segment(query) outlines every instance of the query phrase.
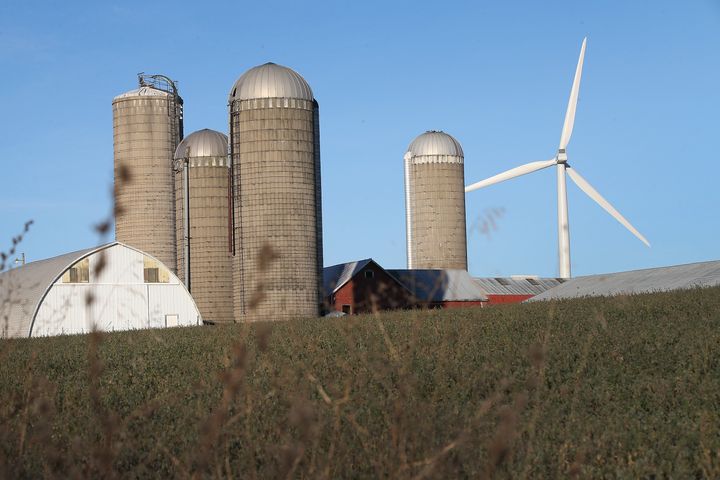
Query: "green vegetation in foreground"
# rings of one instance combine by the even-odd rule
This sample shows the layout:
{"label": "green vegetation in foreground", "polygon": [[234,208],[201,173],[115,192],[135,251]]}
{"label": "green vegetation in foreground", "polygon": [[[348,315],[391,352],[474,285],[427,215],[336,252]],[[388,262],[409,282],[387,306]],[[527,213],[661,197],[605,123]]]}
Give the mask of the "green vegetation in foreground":
{"label": "green vegetation in foreground", "polygon": [[720,478],[720,288],[609,299],[590,299],[458,311],[404,312],[350,318],[305,320],[281,323],[161,330],[0,342],[0,477],[122,477],[335,478],[556,478],[572,476],[587,478]]}

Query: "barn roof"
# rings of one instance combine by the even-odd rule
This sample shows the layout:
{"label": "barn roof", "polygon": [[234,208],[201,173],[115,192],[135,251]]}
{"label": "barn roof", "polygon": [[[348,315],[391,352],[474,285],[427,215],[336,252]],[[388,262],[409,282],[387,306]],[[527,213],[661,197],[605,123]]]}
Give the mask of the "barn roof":
{"label": "barn roof", "polygon": [[323,268],[323,287],[324,295],[329,295],[335,293],[355,275],[371,262],[373,262],[372,258],[365,259],[331,266]]}
{"label": "barn roof", "polygon": [[396,269],[387,271],[408,288],[418,300],[430,302],[457,301],[487,301],[488,299],[480,285],[465,270],[455,269],[438,270],[432,269]]}
{"label": "barn roof", "polygon": [[573,298],[588,296],[607,296],[668,291],[698,287],[720,286],[720,261],[707,262],[623,272],[588,276],[574,278],[531,299],[531,301]]}
{"label": "barn roof", "polygon": [[517,277],[513,277],[475,278],[474,279],[488,295],[531,295],[535,296],[559,285],[566,280],[555,278],[523,277]]}
{"label": "barn roof", "polygon": [[31,262],[19,267],[8,270],[0,274],[0,336],[28,336],[22,332],[29,332],[32,321],[41,302],[52,285],[71,266],[86,256],[109,245],[80,250],[47,259]]}
{"label": "barn roof", "polygon": [[412,293],[410,289],[394,275],[390,271],[385,269],[371,258],[335,265],[323,268],[323,295],[327,296],[335,293],[356,275],[371,263],[384,272],[398,284],[402,288]]}

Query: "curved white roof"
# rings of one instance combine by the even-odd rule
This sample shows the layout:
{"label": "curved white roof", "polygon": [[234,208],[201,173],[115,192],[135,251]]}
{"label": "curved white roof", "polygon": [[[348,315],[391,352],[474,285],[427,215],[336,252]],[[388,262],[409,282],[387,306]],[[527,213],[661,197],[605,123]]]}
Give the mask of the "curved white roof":
{"label": "curved white roof", "polygon": [[272,63],[262,65],[252,68],[239,77],[231,89],[229,101],[262,98],[294,98],[312,101],[314,97],[311,88],[301,75],[290,68]]}
{"label": "curved white roof", "polygon": [[25,337],[29,335],[32,321],[42,300],[51,286],[69,268],[78,261],[103,247],[98,247],[73,252],[47,259],[33,262],[7,271],[0,274],[0,310],[3,314],[2,323],[0,327],[0,339],[7,329],[6,337]]}
{"label": "curved white roof", "polygon": [[[53,286],[69,268],[79,261],[97,252],[117,246],[132,250],[162,263],[154,257],[133,247],[120,242],[115,241],[97,247],[76,251],[51,258],[32,262],[22,266],[0,273],[0,338],[7,337],[27,337],[31,335],[34,322],[43,301],[50,290]],[[190,296],[185,287],[171,271],[170,276],[176,279],[176,283]]]}
{"label": "curved white roof", "polygon": [[453,136],[441,131],[428,131],[416,137],[406,150],[413,156],[423,156],[440,155],[464,157],[464,153],[460,144]]}
{"label": "curved white roof", "polygon": [[143,96],[154,96],[165,97],[170,95],[169,93],[158,89],[145,86],[129,91],[114,97],[114,100],[125,98]]}
{"label": "curved white roof", "polygon": [[203,129],[192,133],[184,138],[178,146],[174,155],[175,159],[185,158],[186,156],[190,158],[199,157],[223,157],[227,156],[228,142],[228,137],[224,134],[220,132],[208,129]]}

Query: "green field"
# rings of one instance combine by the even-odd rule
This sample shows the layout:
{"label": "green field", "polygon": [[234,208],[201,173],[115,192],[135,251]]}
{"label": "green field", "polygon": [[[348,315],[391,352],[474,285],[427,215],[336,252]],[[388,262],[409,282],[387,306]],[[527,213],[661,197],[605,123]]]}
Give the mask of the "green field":
{"label": "green field", "polygon": [[591,299],[453,311],[413,311],[335,319],[300,320],[282,323],[160,330],[0,342],[0,478],[53,477],[400,478],[720,478],[720,288],[607,299]]}

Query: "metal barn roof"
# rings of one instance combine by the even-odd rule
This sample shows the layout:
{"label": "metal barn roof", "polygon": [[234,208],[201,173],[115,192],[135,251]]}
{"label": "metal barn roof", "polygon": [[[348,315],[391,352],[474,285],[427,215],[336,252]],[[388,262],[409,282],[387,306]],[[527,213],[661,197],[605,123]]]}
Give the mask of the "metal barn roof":
{"label": "metal barn roof", "polygon": [[95,251],[105,247],[97,247],[73,252],[43,260],[37,261],[0,273],[0,317],[3,324],[0,327],[0,332],[8,329],[8,336],[25,336],[21,332],[29,332],[32,320],[42,300],[52,285],[65,271],[79,260]]}
{"label": "metal barn roof", "polygon": [[416,137],[406,150],[413,156],[421,156],[442,155],[464,157],[464,153],[460,144],[453,136],[441,131],[428,131]]}
{"label": "metal barn roof", "polygon": [[387,271],[409,289],[418,300],[432,302],[455,301],[484,301],[488,300],[481,287],[465,270],[453,269],[440,270],[428,269],[396,269]]}
{"label": "metal barn roof", "polygon": [[367,259],[334,265],[323,269],[323,294],[328,295],[335,293],[356,274],[359,272],[373,260],[369,258]]}
{"label": "metal barn roof", "polygon": [[644,293],[685,289],[696,287],[707,287],[720,285],[720,261],[706,262],[606,274],[588,276],[574,278],[529,300],[529,301],[574,298],[588,296],[607,296]]}
{"label": "metal barn roof", "polygon": [[290,68],[272,63],[266,63],[252,68],[239,77],[231,89],[229,101],[265,98],[292,98],[312,101],[314,97],[311,88],[301,75]]}
{"label": "metal barn roof", "polygon": [[526,277],[521,278],[513,277],[477,278],[474,279],[488,295],[537,295],[542,293],[561,284],[565,280],[556,278],[548,278]]}

